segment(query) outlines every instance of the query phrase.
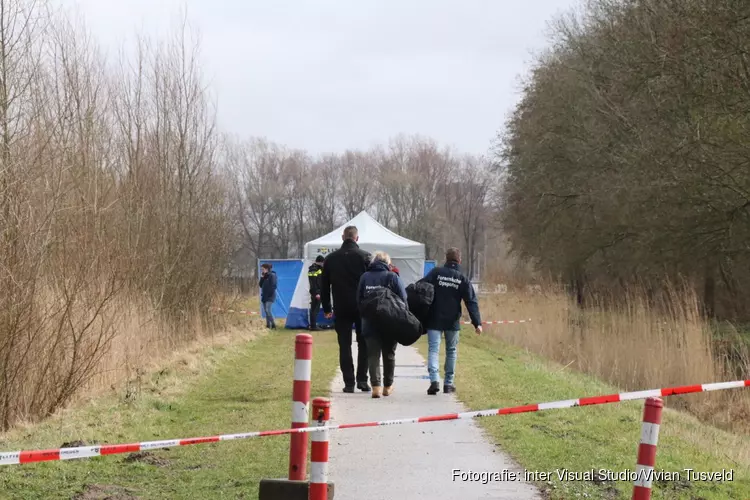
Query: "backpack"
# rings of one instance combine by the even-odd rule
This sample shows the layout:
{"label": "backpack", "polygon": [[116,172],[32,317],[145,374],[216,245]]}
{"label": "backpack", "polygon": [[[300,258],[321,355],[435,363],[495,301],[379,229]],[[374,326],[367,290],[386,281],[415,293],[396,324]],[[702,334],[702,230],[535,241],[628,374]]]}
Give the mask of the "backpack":
{"label": "backpack", "polygon": [[406,289],[409,309],[418,319],[423,326],[428,321],[431,307],[434,300],[435,291],[434,287],[431,283],[423,281],[419,281],[409,285]]}

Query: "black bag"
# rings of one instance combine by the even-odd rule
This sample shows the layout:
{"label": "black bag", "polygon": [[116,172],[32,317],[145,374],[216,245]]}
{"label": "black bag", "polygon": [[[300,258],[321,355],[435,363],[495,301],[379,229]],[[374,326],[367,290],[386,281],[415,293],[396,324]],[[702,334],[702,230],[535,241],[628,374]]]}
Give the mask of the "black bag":
{"label": "black bag", "polygon": [[378,332],[385,337],[391,338],[402,345],[409,346],[415,343],[423,333],[423,328],[419,320],[409,310],[403,300],[387,288],[382,288],[373,291],[365,296],[360,305],[360,311],[362,318],[372,323]]}
{"label": "black bag", "polygon": [[423,281],[419,281],[409,285],[406,289],[409,309],[418,319],[423,326],[428,321],[432,304],[434,300],[434,287],[431,283]]}

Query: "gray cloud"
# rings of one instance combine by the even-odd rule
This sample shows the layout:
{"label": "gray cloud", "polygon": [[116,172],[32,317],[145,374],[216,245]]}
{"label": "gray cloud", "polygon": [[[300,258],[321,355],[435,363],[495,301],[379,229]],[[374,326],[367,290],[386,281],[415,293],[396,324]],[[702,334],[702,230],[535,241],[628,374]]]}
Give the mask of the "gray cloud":
{"label": "gray cloud", "polygon": [[575,0],[532,0],[525,2],[490,0],[408,0],[316,1],[178,0],[60,0],[65,4],[78,7],[96,38],[111,52],[137,30],[165,35],[178,18],[180,7],[186,4],[191,25],[201,32],[206,73],[218,98],[220,126],[236,134],[261,136],[314,153],[366,147],[400,133],[420,133],[470,153],[484,153],[518,98],[518,76],[527,69],[531,52],[545,47],[545,25],[553,16],[579,3]]}

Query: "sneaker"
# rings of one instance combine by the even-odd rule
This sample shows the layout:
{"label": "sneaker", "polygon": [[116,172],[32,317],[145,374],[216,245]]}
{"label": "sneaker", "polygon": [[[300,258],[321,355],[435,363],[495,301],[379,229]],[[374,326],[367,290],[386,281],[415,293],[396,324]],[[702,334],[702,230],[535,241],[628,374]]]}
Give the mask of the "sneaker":
{"label": "sneaker", "polygon": [[456,388],[455,385],[451,384],[447,384],[443,386],[443,392],[446,393],[454,393],[456,392]]}
{"label": "sneaker", "polygon": [[345,386],[343,390],[344,393],[354,393],[355,391],[355,390],[354,386]]}
{"label": "sneaker", "polygon": [[429,395],[435,395],[440,392],[440,386],[439,382],[431,382],[431,383],[427,391],[428,396]]}
{"label": "sneaker", "polygon": [[370,386],[369,386],[367,382],[361,382],[357,383],[357,388],[361,390],[363,392],[369,392],[372,390]]}

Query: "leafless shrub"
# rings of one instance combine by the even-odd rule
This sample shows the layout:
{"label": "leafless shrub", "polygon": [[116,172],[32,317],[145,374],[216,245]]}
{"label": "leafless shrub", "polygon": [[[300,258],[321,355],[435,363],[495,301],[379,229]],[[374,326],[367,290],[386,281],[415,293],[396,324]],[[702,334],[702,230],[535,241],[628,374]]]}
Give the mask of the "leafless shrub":
{"label": "leafless shrub", "polygon": [[[190,42],[185,28],[164,45],[156,46],[142,40],[135,61],[125,61],[115,77],[88,34],[62,14],[51,11],[44,2],[0,0],[0,226],[0,428],[7,429],[16,421],[42,418],[64,405],[99,372],[114,343],[122,340],[123,311],[133,302],[155,319],[173,326],[207,310],[226,257],[229,214],[224,180],[218,177],[213,119],[199,72],[197,46]],[[190,340],[194,329],[171,329],[174,344]]]}

